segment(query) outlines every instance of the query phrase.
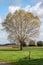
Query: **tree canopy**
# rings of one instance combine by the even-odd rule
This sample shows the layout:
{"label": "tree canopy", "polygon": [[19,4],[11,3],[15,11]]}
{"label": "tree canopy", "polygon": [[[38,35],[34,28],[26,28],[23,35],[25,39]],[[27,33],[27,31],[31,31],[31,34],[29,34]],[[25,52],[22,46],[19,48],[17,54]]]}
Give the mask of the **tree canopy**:
{"label": "tree canopy", "polygon": [[23,10],[18,10],[13,13],[14,14],[8,13],[8,15],[6,17],[6,18],[2,24],[3,25],[5,30],[9,33],[8,38],[11,42],[15,42],[18,43],[19,41],[21,47],[24,41],[26,42],[27,41],[28,43],[29,38],[34,38],[38,36],[39,35],[40,21],[38,17],[34,15],[30,12],[27,12]]}

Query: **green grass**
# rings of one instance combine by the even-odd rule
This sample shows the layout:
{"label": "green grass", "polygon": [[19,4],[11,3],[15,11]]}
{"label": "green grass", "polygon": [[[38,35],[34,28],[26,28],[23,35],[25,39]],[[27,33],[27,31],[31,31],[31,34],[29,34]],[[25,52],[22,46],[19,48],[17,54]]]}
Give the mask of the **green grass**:
{"label": "green grass", "polygon": [[[0,48],[0,62],[8,62],[13,64],[14,65],[43,65],[43,47],[24,47],[22,52],[21,50],[20,52],[19,48]],[[30,56],[31,58],[29,60],[29,51],[31,51],[31,55]]]}

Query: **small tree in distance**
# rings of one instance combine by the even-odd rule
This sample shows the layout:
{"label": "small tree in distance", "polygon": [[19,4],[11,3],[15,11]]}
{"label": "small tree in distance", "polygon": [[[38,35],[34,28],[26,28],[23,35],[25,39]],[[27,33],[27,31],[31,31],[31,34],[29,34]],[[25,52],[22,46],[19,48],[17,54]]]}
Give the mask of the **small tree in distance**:
{"label": "small tree in distance", "polygon": [[35,46],[35,40],[30,40],[29,42],[29,46]]}
{"label": "small tree in distance", "polygon": [[22,50],[23,41],[24,42],[29,40],[29,38],[33,38],[38,36],[39,33],[40,21],[38,17],[33,15],[32,13],[24,11],[25,10],[18,10],[13,13],[14,14],[8,13],[8,15],[6,17],[6,18],[2,24],[7,32],[9,33],[8,38],[9,39],[11,40],[9,41],[15,42],[15,40],[17,44],[19,41],[20,45],[20,50]]}

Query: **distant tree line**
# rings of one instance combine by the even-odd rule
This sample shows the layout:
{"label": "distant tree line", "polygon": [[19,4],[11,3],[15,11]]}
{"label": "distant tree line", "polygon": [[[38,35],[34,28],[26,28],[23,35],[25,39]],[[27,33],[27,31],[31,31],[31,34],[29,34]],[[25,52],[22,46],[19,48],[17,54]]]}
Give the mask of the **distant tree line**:
{"label": "distant tree line", "polygon": [[[34,40],[30,40],[28,44],[28,45],[25,43],[27,42],[23,42],[23,46],[26,47],[24,46],[37,46],[35,45],[40,46],[43,46],[43,41],[38,41],[37,40],[36,45]],[[19,45],[15,43],[8,43],[1,45],[0,43],[0,46],[4,46],[13,45],[14,47]]]}
{"label": "distant tree line", "polygon": [[[36,45],[35,44],[35,41],[34,40],[30,40],[28,46],[35,46],[37,45],[38,46],[43,46],[43,41],[37,41]],[[27,46],[25,42],[23,45],[23,46]]]}
{"label": "distant tree line", "polygon": [[[39,41],[35,42],[34,40],[30,40],[28,44],[25,43],[27,42],[23,42],[23,47],[28,46],[43,46],[43,41]],[[13,43],[8,43],[4,44],[0,44],[0,46],[4,46],[13,45],[15,48],[15,46],[19,46],[19,44]],[[36,43],[36,44],[35,45],[35,43]]]}

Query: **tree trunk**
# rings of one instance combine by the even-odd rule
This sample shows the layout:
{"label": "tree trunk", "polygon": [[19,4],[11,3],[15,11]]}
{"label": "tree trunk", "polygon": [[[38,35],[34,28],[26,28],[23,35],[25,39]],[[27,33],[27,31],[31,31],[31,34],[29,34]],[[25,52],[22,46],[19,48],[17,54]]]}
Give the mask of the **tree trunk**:
{"label": "tree trunk", "polygon": [[22,49],[22,43],[20,43],[20,49],[22,52],[23,47]]}

